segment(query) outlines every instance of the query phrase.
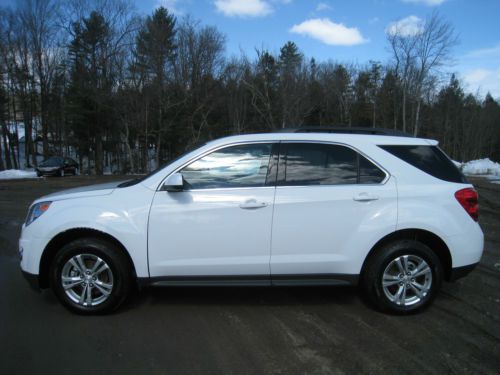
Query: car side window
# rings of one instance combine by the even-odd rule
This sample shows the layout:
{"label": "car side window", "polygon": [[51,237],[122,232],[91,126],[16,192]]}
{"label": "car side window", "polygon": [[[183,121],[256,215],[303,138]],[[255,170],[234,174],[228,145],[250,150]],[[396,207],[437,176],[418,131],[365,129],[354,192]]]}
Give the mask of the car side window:
{"label": "car side window", "polygon": [[180,171],[183,176],[186,189],[234,188],[241,187],[258,187],[265,186],[268,169],[271,153],[272,144],[268,143],[257,143],[255,144],[250,144],[231,146],[213,152],[197,160],[185,167]]}
{"label": "car side window", "polygon": [[346,146],[310,143],[289,143],[285,145],[284,157],[286,161],[285,173],[278,184],[290,186],[321,185],[364,184],[379,183],[385,179],[385,173],[363,156],[354,150]]}
{"label": "car side window", "polygon": [[383,171],[366,158],[363,156],[358,154],[359,160],[359,179],[358,183],[363,184],[376,184],[381,183],[385,179],[386,175]]}

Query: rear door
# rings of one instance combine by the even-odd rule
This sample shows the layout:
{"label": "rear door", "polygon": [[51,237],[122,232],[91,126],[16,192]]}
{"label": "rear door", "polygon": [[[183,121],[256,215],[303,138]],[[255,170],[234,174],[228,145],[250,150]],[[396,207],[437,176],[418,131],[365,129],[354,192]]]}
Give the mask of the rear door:
{"label": "rear door", "polygon": [[394,180],[379,166],[355,150],[345,145],[319,143],[283,142],[281,146],[277,186],[275,200],[271,254],[271,272],[274,283],[282,276],[300,277],[314,274],[319,275],[344,275],[357,274],[367,252],[366,245],[389,227],[394,230],[396,224],[397,202],[396,186]]}

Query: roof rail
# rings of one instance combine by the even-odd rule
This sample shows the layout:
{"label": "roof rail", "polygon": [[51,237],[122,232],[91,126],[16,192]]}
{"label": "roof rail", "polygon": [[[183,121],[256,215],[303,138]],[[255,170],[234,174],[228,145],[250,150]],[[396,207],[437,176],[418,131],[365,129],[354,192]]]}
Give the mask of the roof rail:
{"label": "roof rail", "polygon": [[390,136],[409,137],[414,137],[411,134],[401,131],[393,129],[380,128],[364,127],[339,127],[317,126],[305,126],[307,127],[291,128],[286,128],[277,130],[277,132],[302,133],[328,133],[351,134],[380,135]]}

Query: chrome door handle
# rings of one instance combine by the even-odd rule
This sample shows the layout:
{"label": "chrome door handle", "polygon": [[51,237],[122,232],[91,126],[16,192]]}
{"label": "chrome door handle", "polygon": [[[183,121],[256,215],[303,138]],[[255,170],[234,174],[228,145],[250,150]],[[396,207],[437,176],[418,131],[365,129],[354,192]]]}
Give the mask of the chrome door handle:
{"label": "chrome door handle", "polygon": [[263,208],[269,205],[265,202],[258,202],[254,200],[249,200],[251,201],[247,201],[239,205],[240,208],[243,209],[256,209]]}
{"label": "chrome door handle", "polygon": [[367,193],[359,193],[359,194],[353,197],[353,200],[361,202],[365,202],[377,200],[380,198],[378,196]]}

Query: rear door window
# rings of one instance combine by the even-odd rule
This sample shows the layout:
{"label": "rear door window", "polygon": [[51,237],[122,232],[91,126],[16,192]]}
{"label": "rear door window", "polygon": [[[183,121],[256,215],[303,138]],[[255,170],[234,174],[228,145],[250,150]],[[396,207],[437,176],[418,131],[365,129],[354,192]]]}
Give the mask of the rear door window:
{"label": "rear door window", "polygon": [[280,173],[279,185],[293,186],[326,185],[365,184],[380,183],[385,179],[386,175],[383,171],[363,156],[354,150],[346,146],[314,143],[284,143],[282,146],[282,152],[281,156],[284,160],[280,163],[280,168],[284,168],[284,173]]}

